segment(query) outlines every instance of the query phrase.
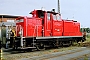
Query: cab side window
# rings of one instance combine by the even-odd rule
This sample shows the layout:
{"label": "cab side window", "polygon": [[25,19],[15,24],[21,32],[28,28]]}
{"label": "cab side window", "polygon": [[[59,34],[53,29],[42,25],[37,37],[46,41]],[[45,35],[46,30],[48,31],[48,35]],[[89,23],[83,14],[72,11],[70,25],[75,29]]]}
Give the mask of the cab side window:
{"label": "cab side window", "polygon": [[47,13],[47,20],[50,20],[50,13]]}
{"label": "cab side window", "polygon": [[60,16],[61,15],[57,14],[57,20],[60,20]]}
{"label": "cab side window", "polygon": [[53,19],[56,20],[57,20],[57,19],[56,15],[53,15]]}

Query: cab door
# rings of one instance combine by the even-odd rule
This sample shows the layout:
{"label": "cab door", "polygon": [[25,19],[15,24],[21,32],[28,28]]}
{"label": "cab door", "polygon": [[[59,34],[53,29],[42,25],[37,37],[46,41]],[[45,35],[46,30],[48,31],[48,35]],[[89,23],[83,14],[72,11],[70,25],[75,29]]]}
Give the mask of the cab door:
{"label": "cab door", "polygon": [[62,36],[63,28],[63,21],[61,20],[59,15],[55,14],[53,14],[52,18],[53,16],[52,23],[52,36]]}
{"label": "cab door", "polygon": [[51,20],[50,13],[47,13],[47,19],[46,28],[47,36],[51,36],[52,35],[51,32]]}

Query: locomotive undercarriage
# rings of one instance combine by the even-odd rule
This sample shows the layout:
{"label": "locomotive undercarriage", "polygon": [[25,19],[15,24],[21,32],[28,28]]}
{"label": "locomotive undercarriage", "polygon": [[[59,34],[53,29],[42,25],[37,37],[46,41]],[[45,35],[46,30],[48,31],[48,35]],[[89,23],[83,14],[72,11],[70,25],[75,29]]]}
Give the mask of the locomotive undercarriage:
{"label": "locomotive undercarriage", "polygon": [[78,43],[80,41],[82,41],[82,37],[78,37],[64,38],[55,38],[41,39],[36,39],[35,37],[33,38],[23,38],[23,43],[21,47],[21,38],[16,38],[15,42],[14,43],[14,47],[12,48],[17,49],[29,49],[27,48],[41,50],[45,50],[46,47],[63,47],[64,45],[68,45],[69,46],[73,44],[73,42],[77,42]]}

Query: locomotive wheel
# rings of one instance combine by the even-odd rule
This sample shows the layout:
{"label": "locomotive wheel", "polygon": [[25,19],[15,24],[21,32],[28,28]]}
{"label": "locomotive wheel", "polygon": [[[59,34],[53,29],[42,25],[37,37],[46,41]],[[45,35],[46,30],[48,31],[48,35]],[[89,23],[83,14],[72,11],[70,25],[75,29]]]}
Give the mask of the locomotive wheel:
{"label": "locomotive wheel", "polygon": [[69,46],[73,46],[71,45],[73,44],[71,40],[69,43]]}
{"label": "locomotive wheel", "polygon": [[41,43],[36,46],[37,48],[37,50],[42,51],[40,50],[45,50],[45,45],[42,43]]}

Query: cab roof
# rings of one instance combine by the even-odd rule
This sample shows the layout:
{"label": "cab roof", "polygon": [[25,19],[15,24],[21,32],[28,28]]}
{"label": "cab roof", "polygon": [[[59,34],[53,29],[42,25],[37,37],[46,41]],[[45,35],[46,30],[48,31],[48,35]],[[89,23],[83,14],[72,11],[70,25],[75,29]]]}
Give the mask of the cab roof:
{"label": "cab roof", "polygon": [[53,11],[49,11],[39,10],[34,10],[28,14],[31,14],[35,11],[41,11],[54,14],[60,14],[58,13]]}

